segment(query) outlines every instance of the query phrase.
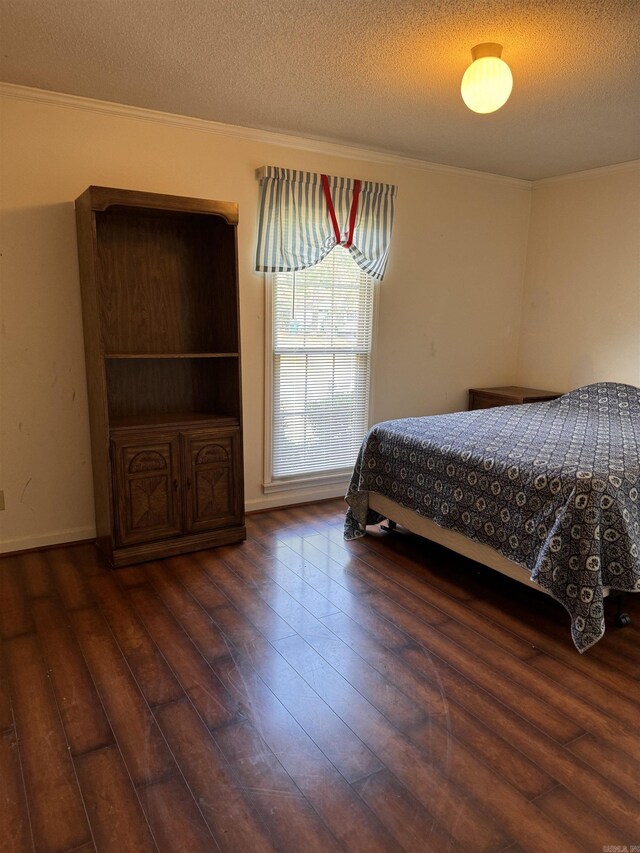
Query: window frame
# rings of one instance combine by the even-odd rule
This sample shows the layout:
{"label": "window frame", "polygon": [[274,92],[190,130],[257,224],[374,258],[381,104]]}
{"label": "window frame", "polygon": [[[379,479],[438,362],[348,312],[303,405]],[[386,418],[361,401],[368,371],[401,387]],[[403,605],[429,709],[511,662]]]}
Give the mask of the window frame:
{"label": "window frame", "polygon": [[[264,312],[265,322],[264,379],[264,464],[262,489],[265,494],[303,489],[310,489],[328,486],[341,486],[345,491],[349,482],[353,467],[345,468],[325,473],[314,473],[273,478],[273,393],[274,389],[273,316],[273,294],[275,283],[276,273],[265,273],[265,299]],[[374,367],[376,351],[378,316],[379,281],[369,275],[372,285],[372,306],[368,409],[366,415],[367,428],[372,427],[372,415],[374,391]]]}

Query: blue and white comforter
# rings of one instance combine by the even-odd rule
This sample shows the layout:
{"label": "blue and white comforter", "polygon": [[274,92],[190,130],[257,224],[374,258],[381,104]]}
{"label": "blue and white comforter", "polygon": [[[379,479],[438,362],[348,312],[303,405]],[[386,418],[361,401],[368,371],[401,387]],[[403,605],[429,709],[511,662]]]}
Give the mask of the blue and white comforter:
{"label": "blue and white comforter", "polygon": [[388,421],[372,427],[361,448],[346,498],[349,508],[345,524],[346,539],[364,535],[364,524],[376,521],[368,507],[368,492],[376,492],[446,527],[492,547],[530,571],[531,578],[565,606],[571,617],[572,638],[579,651],[585,651],[604,635],[603,587],[640,592],[640,388],[614,383],[598,383],[580,388],[552,401],[435,416]]}

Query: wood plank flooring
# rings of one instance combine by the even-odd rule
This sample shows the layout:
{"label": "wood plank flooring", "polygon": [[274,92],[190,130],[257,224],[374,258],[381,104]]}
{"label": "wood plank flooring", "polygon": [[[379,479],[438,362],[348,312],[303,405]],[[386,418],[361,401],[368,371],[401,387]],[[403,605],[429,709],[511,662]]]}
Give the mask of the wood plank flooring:
{"label": "wood plank flooring", "polygon": [[0,559],[0,851],[270,851],[548,851],[601,851],[606,845],[640,845],[640,596],[629,597],[630,627],[614,628],[615,605],[609,602],[606,637],[584,656],[573,649],[566,612],[549,598],[409,534],[378,531],[351,544],[342,540],[343,501],[250,515],[246,543],[114,571],[103,568],[92,546],[80,545]]}

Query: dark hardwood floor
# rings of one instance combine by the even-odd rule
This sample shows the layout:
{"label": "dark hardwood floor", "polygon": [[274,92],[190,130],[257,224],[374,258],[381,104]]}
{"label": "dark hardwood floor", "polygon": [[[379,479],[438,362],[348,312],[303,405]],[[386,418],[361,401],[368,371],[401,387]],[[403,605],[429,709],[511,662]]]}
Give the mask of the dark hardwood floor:
{"label": "dark hardwood floor", "polygon": [[610,602],[606,637],[582,657],[571,645],[567,613],[550,599],[411,535],[378,533],[348,544],[342,540],[343,502],[250,515],[247,543],[114,571],[103,569],[92,546],[80,545],[0,559],[0,851],[305,851],[577,851],[601,851],[605,845],[640,845],[640,595],[628,602],[633,624],[621,631],[612,625],[616,607]]}

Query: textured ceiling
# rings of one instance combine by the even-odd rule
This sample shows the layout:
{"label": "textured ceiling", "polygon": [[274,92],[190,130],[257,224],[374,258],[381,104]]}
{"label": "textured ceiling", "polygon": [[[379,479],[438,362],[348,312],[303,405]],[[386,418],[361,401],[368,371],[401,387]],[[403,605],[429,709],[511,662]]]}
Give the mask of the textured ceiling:
{"label": "textured ceiling", "polygon": [[[357,0],[353,3],[335,0],[0,0],[0,77],[3,81],[234,124],[338,141],[440,163],[528,179],[536,179],[640,158],[640,0],[466,0]],[[501,42],[515,81],[511,99],[500,112],[484,116],[471,113],[460,99],[459,84],[473,45],[485,41]]]}

